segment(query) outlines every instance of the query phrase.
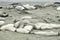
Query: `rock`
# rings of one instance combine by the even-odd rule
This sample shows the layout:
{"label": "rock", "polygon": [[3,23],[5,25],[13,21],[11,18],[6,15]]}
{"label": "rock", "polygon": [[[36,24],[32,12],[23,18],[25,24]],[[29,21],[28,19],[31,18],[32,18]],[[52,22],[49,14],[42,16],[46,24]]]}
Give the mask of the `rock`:
{"label": "rock", "polygon": [[37,8],[28,4],[25,5],[23,5],[26,9],[31,10],[31,9],[35,9]]}
{"label": "rock", "polygon": [[0,21],[0,26],[1,26],[5,24],[5,21]]}
{"label": "rock", "polygon": [[60,28],[60,24],[49,24],[49,27],[54,28]]}
{"label": "rock", "polygon": [[0,11],[0,17],[8,17],[8,14],[2,11]]}
{"label": "rock", "polygon": [[19,23],[21,23],[20,26],[20,28],[24,28],[27,24],[30,24],[30,21],[28,20],[23,20]]}
{"label": "rock", "polygon": [[38,32],[33,32],[33,34],[41,35],[52,36],[58,36],[60,34],[58,32],[50,31],[36,31]]}
{"label": "rock", "polygon": [[18,28],[20,25],[20,21],[18,21],[14,24],[15,26],[13,27]]}
{"label": "rock", "polygon": [[35,25],[35,29],[43,29],[41,30],[46,29],[51,29],[60,28],[60,24],[54,24],[42,23],[36,23]]}
{"label": "rock", "polygon": [[41,25],[45,24],[43,23],[36,23],[35,25],[35,29],[41,29]]}
{"label": "rock", "polygon": [[57,7],[57,10],[60,10],[60,7]]}
{"label": "rock", "polygon": [[19,21],[18,21],[14,24],[16,28],[24,28],[24,26],[27,26],[25,25],[30,24],[30,21],[28,20],[21,20]]}
{"label": "rock", "polygon": [[5,24],[7,25],[3,25],[0,29],[2,30],[6,30],[13,31],[13,33],[16,29],[14,26],[14,24]]}
{"label": "rock", "polygon": [[29,31],[23,28],[18,28],[16,31],[20,33],[29,33]]}
{"label": "rock", "polygon": [[15,9],[19,10],[23,10],[26,9],[22,6],[16,6]]}
{"label": "rock", "polygon": [[33,26],[31,25],[27,25],[23,28],[29,31],[31,31],[33,28]]}
{"label": "rock", "polygon": [[16,28],[25,28],[23,27],[30,23],[28,20],[21,20],[15,23],[15,25]]}
{"label": "rock", "polygon": [[51,27],[50,24],[44,23],[46,24],[41,25],[41,28],[42,30],[47,29],[53,29],[52,25]]}

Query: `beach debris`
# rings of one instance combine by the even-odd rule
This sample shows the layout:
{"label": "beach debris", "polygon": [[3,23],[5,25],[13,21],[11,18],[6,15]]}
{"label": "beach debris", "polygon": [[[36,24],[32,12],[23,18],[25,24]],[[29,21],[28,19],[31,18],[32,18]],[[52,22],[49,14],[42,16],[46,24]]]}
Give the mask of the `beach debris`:
{"label": "beach debris", "polygon": [[0,26],[1,26],[5,24],[5,21],[0,21]]}
{"label": "beach debris", "polygon": [[18,32],[21,33],[29,33],[29,31],[23,28],[19,28],[15,30]]}
{"label": "beach debris", "polygon": [[57,10],[60,10],[60,7],[57,7]]}
{"label": "beach debris", "polygon": [[14,26],[14,24],[7,24],[2,26],[1,26],[0,30],[6,30],[13,31],[13,33],[16,29]]}
{"label": "beach debris", "polygon": [[33,32],[33,34],[41,35],[52,36],[58,36],[59,34],[59,32],[49,31],[36,31],[38,32]]}
{"label": "beach debris", "polygon": [[27,4],[22,6],[29,10],[33,10],[37,8],[31,5]]}
{"label": "beach debris", "polygon": [[0,17],[8,17],[8,14],[6,12],[2,11],[0,11]]}

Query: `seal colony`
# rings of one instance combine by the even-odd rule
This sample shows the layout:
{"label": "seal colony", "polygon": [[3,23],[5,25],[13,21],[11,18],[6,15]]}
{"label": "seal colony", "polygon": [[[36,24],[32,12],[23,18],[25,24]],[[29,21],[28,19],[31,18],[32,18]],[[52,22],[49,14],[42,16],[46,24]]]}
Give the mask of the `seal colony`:
{"label": "seal colony", "polygon": [[[17,12],[22,15],[25,14],[31,14],[29,15],[26,15],[19,17],[19,19],[13,17],[13,19],[14,19],[12,23],[6,23],[5,20],[6,19],[10,17],[11,17],[13,16],[7,13],[5,12],[7,11],[2,11],[0,10],[0,31],[7,31],[8,30],[14,32],[22,33],[31,34],[44,35],[52,36],[56,35],[56,36],[60,35],[60,34],[59,30],[58,32],[52,31],[41,31],[44,30],[49,30],[56,29],[60,29],[60,24],[53,23],[49,23],[46,19],[44,19],[45,23],[41,22],[37,19],[36,15],[32,16],[31,15],[32,14],[27,11],[28,10],[32,10],[43,9],[48,7],[52,7],[51,6],[56,8],[57,12],[58,11],[60,10],[60,6],[56,4],[59,4],[56,2],[52,2],[54,3],[46,3],[43,5],[34,5],[26,4],[24,5],[20,3],[21,4],[17,3],[13,3],[9,5],[11,6],[1,7],[0,9],[6,9],[8,12],[12,12],[10,11],[13,10]],[[35,32],[32,30],[41,30],[39,31],[35,31]],[[52,20],[50,18],[47,19]],[[59,19],[59,16],[55,16],[58,17]],[[16,13],[16,15],[17,15],[17,14]],[[48,13],[48,15],[49,15],[49,14]],[[15,15],[14,14],[14,16],[15,16]],[[42,19],[43,19],[43,18],[42,17]],[[12,19],[11,18],[11,20],[12,20]],[[53,22],[54,22],[54,21],[53,20]]]}

